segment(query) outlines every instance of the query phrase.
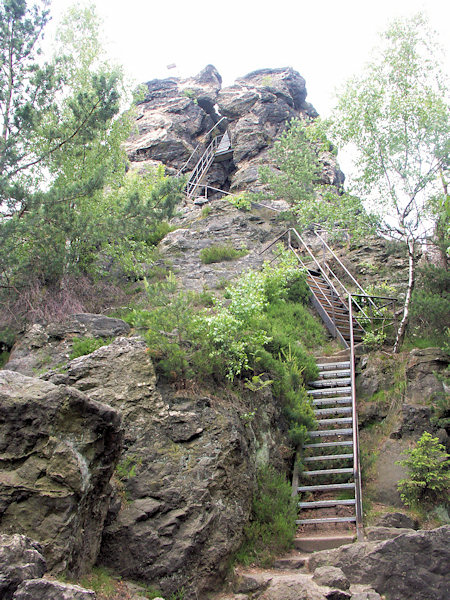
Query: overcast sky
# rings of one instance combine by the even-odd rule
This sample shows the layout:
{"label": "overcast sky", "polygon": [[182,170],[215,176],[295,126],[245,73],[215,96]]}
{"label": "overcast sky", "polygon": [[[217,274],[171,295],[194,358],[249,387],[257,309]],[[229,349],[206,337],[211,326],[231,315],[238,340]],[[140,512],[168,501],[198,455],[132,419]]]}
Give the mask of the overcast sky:
{"label": "overcast sky", "polygon": [[[440,33],[441,43],[449,49],[450,31],[450,3],[443,0],[314,0],[226,0],[222,1],[198,0],[94,0],[104,25],[111,55],[122,64],[137,82],[174,75],[188,76],[194,74],[210,63],[216,66],[224,80],[224,85],[231,84],[235,78],[260,68],[290,66],[299,71],[306,80],[309,100],[324,117],[329,113],[335,89],[349,77],[359,71],[369,57],[371,48],[377,44],[377,33],[384,30],[394,17],[410,15],[422,9],[429,16],[432,26]],[[53,26],[57,21],[60,13],[73,2],[69,0],[52,0]],[[169,71],[166,66],[174,62],[178,69]]]}
{"label": "overcast sky", "polygon": [[[208,64],[213,64],[223,76],[223,85],[231,85],[236,78],[254,70],[269,67],[293,66],[306,80],[308,99],[323,117],[328,116],[333,104],[334,93],[349,77],[359,72],[370,56],[370,51],[378,42],[378,33],[386,29],[390,21],[397,17],[412,15],[420,10],[428,15],[431,25],[440,35],[440,41],[447,53],[447,68],[450,54],[450,2],[443,0],[277,0],[190,0],[93,0],[103,21],[110,56],[125,67],[128,74],[138,83],[174,75],[185,77],[195,74]],[[52,0],[53,21],[48,29],[46,43],[50,42],[59,17],[74,0]],[[352,171],[351,158],[340,152],[340,165],[348,175]],[[167,70],[167,65],[175,63],[176,69]]]}

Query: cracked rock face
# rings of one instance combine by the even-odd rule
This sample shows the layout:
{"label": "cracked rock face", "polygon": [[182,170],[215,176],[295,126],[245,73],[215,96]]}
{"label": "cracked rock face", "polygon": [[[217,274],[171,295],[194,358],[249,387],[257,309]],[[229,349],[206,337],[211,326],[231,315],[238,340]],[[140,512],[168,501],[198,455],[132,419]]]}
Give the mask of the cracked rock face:
{"label": "cracked rock face", "polygon": [[[268,161],[268,151],[292,118],[318,117],[317,112],[306,100],[305,80],[290,67],[255,71],[239,79],[231,86],[223,88],[221,76],[211,64],[196,76],[188,79],[173,78],[162,80],[154,80],[147,83],[145,98],[138,106],[137,129],[127,144],[127,152],[133,166],[137,168],[147,165],[165,164],[169,174],[175,174],[186,162],[197,145],[202,152],[210,140],[209,131],[221,118],[226,117],[218,129],[223,132],[227,127],[233,147],[233,158],[214,163],[206,176],[205,183],[216,188],[234,191],[246,190],[255,191],[261,189],[258,179],[258,167]],[[341,185],[344,177],[331,156],[324,161],[324,181],[333,185]],[[193,168],[194,162],[187,171]]]}
{"label": "cracked rock face", "polygon": [[[151,582],[155,580],[167,596],[184,586],[188,597],[195,597],[195,593],[215,585],[227,568],[228,557],[239,546],[243,527],[248,518],[256,474],[256,455],[259,450],[281,464],[280,452],[281,438],[280,425],[272,426],[279,415],[269,392],[258,412],[258,428],[266,427],[265,434],[246,427],[238,414],[246,409],[201,394],[175,393],[173,389],[157,385],[154,369],[144,342],[138,338],[118,338],[112,344],[70,362],[65,373],[50,373],[45,376],[62,385],[69,385],[84,391],[93,399],[108,403],[122,412],[125,434],[124,451],[116,476],[116,496],[111,505],[104,531],[99,561],[128,578]],[[280,438],[272,439],[269,431],[271,425]]]}
{"label": "cracked rock face", "polygon": [[121,449],[120,416],[110,407],[91,400],[80,391],[64,385],[60,386],[15,372],[0,370],[0,532],[9,534],[22,533],[40,542],[49,569],[57,572],[67,570],[75,575],[91,567],[97,558],[103,525],[108,507],[111,488],[109,480]]}

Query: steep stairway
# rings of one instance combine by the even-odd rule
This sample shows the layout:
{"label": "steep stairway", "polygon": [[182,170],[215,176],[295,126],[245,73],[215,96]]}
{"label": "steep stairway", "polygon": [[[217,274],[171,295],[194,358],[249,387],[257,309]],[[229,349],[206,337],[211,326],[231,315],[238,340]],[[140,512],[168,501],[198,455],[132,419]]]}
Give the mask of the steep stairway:
{"label": "steep stairway", "polygon": [[[322,273],[317,270],[308,269],[306,279],[312,293],[312,299],[314,304],[331,335],[338,338],[347,349],[350,345],[349,306],[340,296],[331,282],[324,277]],[[361,342],[365,333],[364,329],[354,316],[353,319],[353,331],[354,341],[357,343]]]}
{"label": "steep stairway", "polygon": [[[233,151],[229,134],[227,130],[223,134],[214,136],[205,150],[196,163],[189,177],[186,187],[186,194],[189,199],[192,199],[198,195],[199,191],[203,187],[202,183],[211,166],[215,161],[220,162],[228,159],[232,157]],[[211,131],[216,130],[223,119],[223,117],[213,128]],[[197,147],[187,162],[185,166],[190,162],[197,150]]]}
{"label": "steep stairway", "polygon": [[300,459],[304,467],[298,482],[298,475],[294,476],[294,492],[300,495],[298,506],[300,510],[300,517],[297,521],[301,532],[296,542],[298,549],[305,551],[330,547],[350,542],[356,532],[360,539],[362,532],[360,474],[357,447],[357,420],[354,387],[354,374],[349,351],[342,358],[318,358],[319,375],[317,380],[310,383],[308,392],[313,406],[317,425],[316,429],[308,432],[310,440],[303,446]]}

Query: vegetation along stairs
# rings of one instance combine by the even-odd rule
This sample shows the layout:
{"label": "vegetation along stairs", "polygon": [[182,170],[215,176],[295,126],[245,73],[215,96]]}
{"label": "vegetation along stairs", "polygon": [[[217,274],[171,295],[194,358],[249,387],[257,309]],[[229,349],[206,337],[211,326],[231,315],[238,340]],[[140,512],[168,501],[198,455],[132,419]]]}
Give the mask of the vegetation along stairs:
{"label": "vegetation along stairs", "polygon": [[[338,356],[317,358],[319,373],[317,381],[311,382],[307,392],[313,407],[317,427],[308,433],[308,441],[298,453],[293,478],[293,494],[300,497],[298,504],[301,516],[297,521],[300,531],[296,541],[297,550],[310,551],[334,547],[353,540],[355,528],[358,540],[363,538],[362,507],[355,383],[355,343],[362,342],[367,325],[384,327],[391,317],[385,307],[392,306],[395,314],[395,298],[368,295],[318,232],[313,232],[322,243],[323,259],[319,260],[310,247],[295,229],[290,228],[265,248],[263,253],[281,239],[286,238],[288,248],[297,258],[299,265],[306,273],[306,280],[311,291],[313,304],[333,337],[339,340],[344,349]],[[346,275],[356,292],[350,292],[325,259],[326,249],[333,260]],[[304,468],[300,475],[299,463]]]}

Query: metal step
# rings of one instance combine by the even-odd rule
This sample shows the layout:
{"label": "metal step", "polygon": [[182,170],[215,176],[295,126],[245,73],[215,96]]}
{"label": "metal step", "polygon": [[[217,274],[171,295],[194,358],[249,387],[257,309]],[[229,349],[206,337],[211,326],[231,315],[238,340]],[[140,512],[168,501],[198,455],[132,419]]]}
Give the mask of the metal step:
{"label": "metal step", "polygon": [[353,474],[353,468],[341,468],[339,469],[326,469],[306,471],[303,472],[302,475],[309,476],[326,475],[345,474],[349,473]]}
{"label": "metal step", "polygon": [[317,416],[325,415],[342,414],[351,414],[352,412],[352,406],[339,406],[341,407],[337,407],[322,409],[318,409],[314,410],[314,414]]}
{"label": "metal step", "polygon": [[307,394],[314,397],[327,396],[335,396],[337,392],[345,394],[351,394],[351,386],[346,386],[338,389],[339,390],[333,389],[328,389],[324,388],[320,389],[307,390]]}
{"label": "metal step", "polygon": [[311,462],[322,461],[346,459],[353,459],[353,454],[351,453],[345,453],[347,454],[325,455],[321,455],[309,457],[306,457],[302,458],[302,462]]}
{"label": "metal step", "polygon": [[309,431],[307,432],[310,437],[326,437],[330,436],[351,435],[352,433],[352,427],[347,429],[324,430],[314,431]]}
{"label": "metal step", "polygon": [[350,367],[350,363],[351,362],[347,361],[345,362],[327,363],[317,364],[319,371],[324,371],[344,369],[348,369]]}
{"label": "metal step", "polygon": [[332,518],[326,518],[306,519],[296,520],[296,524],[306,524],[327,523],[333,523],[352,522],[356,522],[356,517],[334,517]]}
{"label": "metal step", "polygon": [[336,506],[340,506],[355,505],[357,501],[354,499],[349,499],[345,500],[326,500],[318,501],[298,502],[298,508],[324,508]]}
{"label": "metal step", "polygon": [[306,444],[302,447],[305,449],[310,448],[327,448],[341,446],[353,446],[353,441],[351,440],[343,440],[345,441],[324,442],[308,444]]}
{"label": "metal step", "polygon": [[338,404],[351,404],[352,399],[351,396],[343,396],[341,397],[331,397],[320,399],[314,399],[311,403],[315,406],[320,406],[322,405],[335,403]]}
{"label": "metal step", "polygon": [[333,425],[348,424],[352,423],[353,420],[352,417],[342,417],[344,418],[328,419],[321,419],[317,420],[317,424],[320,425],[325,425],[325,426],[333,424]]}
{"label": "metal step", "polygon": [[327,371],[319,372],[319,379],[317,380],[325,380],[344,377],[350,377],[351,373],[349,369],[343,369],[341,370],[331,371]]}
{"label": "metal step", "polygon": [[315,388],[332,387],[338,387],[345,386],[351,384],[351,377],[343,377],[338,379],[331,379],[317,380],[309,383],[310,386]]}
{"label": "metal step", "polygon": [[299,492],[322,491],[327,491],[349,489],[355,489],[355,483],[354,482],[350,483],[330,484],[313,485],[307,486],[301,486],[297,488],[298,493]]}

